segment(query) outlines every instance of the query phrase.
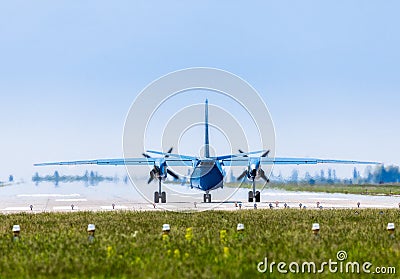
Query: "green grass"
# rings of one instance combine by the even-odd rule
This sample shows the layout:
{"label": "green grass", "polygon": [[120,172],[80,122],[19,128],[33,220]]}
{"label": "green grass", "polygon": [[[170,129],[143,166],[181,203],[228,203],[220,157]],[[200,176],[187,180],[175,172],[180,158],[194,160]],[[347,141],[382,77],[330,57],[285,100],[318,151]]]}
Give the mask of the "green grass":
{"label": "green grass", "polygon": [[[302,262],[307,261],[314,261],[318,264],[329,259],[336,260],[336,254],[340,249],[347,252],[349,261],[371,262],[374,266],[394,266],[400,273],[400,236],[392,240],[386,231],[387,222],[393,222],[399,227],[400,211],[363,209],[356,215],[354,210],[312,210],[282,209],[280,210],[260,210],[214,211],[189,214],[157,211],[141,212],[130,212],[126,211],[24,214],[0,215],[0,278],[212,278],[310,278],[309,274],[288,274],[284,276],[276,272],[263,274],[257,272],[257,263],[268,257],[268,261]],[[315,278],[371,278],[365,274],[334,274],[326,272]],[[86,229],[88,223],[94,223],[96,227],[96,242],[88,243]],[[21,224],[21,241],[11,242],[11,229],[13,224]],[[163,241],[161,237],[161,228],[163,223],[169,223],[171,227],[170,242]],[[311,225],[315,222],[321,223],[320,238],[315,238],[311,232]],[[236,233],[236,226],[239,222],[244,223],[246,228],[243,240]],[[186,230],[189,226],[193,228],[193,238],[190,242],[185,238]],[[227,230],[225,242],[220,240],[220,230]],[[380,278],[397,278],[385,275]],[[135,238],[134,231],[138,231]]]}
{"label": "green grass", "polygon": [[[297,191],[318,192],[333,193],[356,194],[379,195],[400,195],[400,185],[398,184],[367,185],[363,185],[351,184],[347,185],[341,184],[319,184],[313,185],[301,183],[297,184],[286,184],[270,183],[266,184],[266,188],[275,189],[280,189],[288,191]],[[233,187],[250,188],[253,186],[249,183],[244,183],[240,185],[239,183],[226,183],[225,186],[228,187]],[[257,188],[261,187],[265,184],[257,183]]]}
{"label": "green grass", "polygon": [[277,189],[283,189],[289,191],[301,191],[318,192],[335,193],[356,194],[379,195],[400,195],[400,185],[389,185],[385,184],[381,185],[335,185],[337,184],[329,185],[320,185],[298,184],[271,184],[270,187]]}

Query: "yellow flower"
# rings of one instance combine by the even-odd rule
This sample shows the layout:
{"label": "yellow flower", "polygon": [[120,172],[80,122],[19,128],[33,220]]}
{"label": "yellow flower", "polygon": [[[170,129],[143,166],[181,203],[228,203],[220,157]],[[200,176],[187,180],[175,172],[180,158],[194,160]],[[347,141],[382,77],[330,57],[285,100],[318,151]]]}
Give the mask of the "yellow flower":
{"label": "yellow flower", "polygon": [[180,253],[179,249],[175,249],[174,252],[174,257],[176,258],[180,258]]}
{"label": "yellow flower", "polygon": [[224,257],[227,258],[230,256],[229,247],[226,247],[226,245],[223,249]]}
{"label": "yellow flower", "polygon": [[223,244],[224,243],[226,242],[226,238],[227,234],[226,230],[220,230],[220,240]]}
{"label": "yellow flower", "polygon": [[112,257],[114,253],[113,250],[112,246],[107,246],[107,258],[108,258]]}
{"label": "yellow flower", "polygon": [[192,228],[187,228],[186,230],[186,234],[185,236],[186,240],[190,242],[192,240],[193,236],[193,232]]}
{"label": "yellow flower", "polygon": [[162,236],[162,240],[168,242],[170,239],[169,235],[167,234],[163,234]]}

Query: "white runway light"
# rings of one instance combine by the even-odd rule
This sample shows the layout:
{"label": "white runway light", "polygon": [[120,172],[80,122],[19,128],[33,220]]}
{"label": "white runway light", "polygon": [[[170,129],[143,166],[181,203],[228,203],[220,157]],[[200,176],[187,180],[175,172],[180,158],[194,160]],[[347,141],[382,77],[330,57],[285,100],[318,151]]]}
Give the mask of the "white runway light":
{"label": "white runway light", "polygon": [[313,223],[312,226],[312,231],[314,235],[318,235],[319,233],[320,227],[319,223]]}
{"label": "white runway light", "polygon": [[13,233],[13,241],[19,241],[20,237],[19,239],[20,231],[20,225],[13,225],[12,231]]}

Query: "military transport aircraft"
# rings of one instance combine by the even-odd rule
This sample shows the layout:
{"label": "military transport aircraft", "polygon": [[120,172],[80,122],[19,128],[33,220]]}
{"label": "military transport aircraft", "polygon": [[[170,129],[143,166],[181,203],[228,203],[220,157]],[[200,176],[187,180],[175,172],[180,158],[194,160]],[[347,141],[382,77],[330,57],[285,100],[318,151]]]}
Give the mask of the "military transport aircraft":
{"label": "military transport aircraft", "polygon": [[[199,189],[205,191],[204,198],[204,202],[211,202],[211,196],[210,191],[223,187],[224,172],[223,166],[247,166],[246,170],[237,178],[240,180],[246,177],[252,181],[252,189],[248,194],[248,202],[260,202],[260,192],[256,191],[255,180],[259,178],[269,181],[261,167],[262,164],[268,165],[275,164],[311,164],[328,163],[351,164],[379,164],[375,162],[358,161],[306,158],[268,158],[269,150],[263,150],[251,152],[244,152],[240,149],[238,154],[232,154],[221,156],[210,156],[209,141],[208,106],[208,99],[205,102],[205,136],[204,157],[198,157],[172,153],[172,148],[166,152],[147,150],[147,152],[142,154],[144,158],[104,159],[43,163],[35,164],[35,166],[66,165],[97,164],[95,165],[153,165],[148,183],[157,178],[159,189],[154,194],[154,202],[158,203],[161,199],[161,203],[166,203],[166,192],[162,191],[162,183],[166,178],[168,174],[177,179],[180,177],[167,167],[170,166],[185,166],[193,169],[190,175],[190,187]],[[153,157],[147,154],[148,153],[160,155],[160,157]],[[257,156],[251,156],[255,154],[262,154]]]}

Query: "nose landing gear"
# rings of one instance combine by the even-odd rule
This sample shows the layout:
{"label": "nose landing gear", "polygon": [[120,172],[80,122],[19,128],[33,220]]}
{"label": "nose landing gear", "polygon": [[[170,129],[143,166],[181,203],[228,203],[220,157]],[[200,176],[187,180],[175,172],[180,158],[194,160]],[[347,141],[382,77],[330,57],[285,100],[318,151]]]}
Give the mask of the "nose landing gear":
{"label": "nose landing gear", "polygon": [[204,203],[211,203],[211,193],[210,195],[207,191],[205,195],[204,193],[204,198],[203,199]]}
{"label": "nose landing gear", "polygon": [[260,202],[260,191],[256,191],[255,186],[255,177],[252,177],[252,184],[253,188],[251,192],[250,190],[248,193],[248,202],[254,202],[252,201],[259,202]]}
{"label": "nose landing gear", "polygon": [[162,191],[161,180],[160,178],[159,181],[159,191],[154,193],[154,203],[159,203],[159,202],[161,198],[161,203],[166,203],[166,192]]}

